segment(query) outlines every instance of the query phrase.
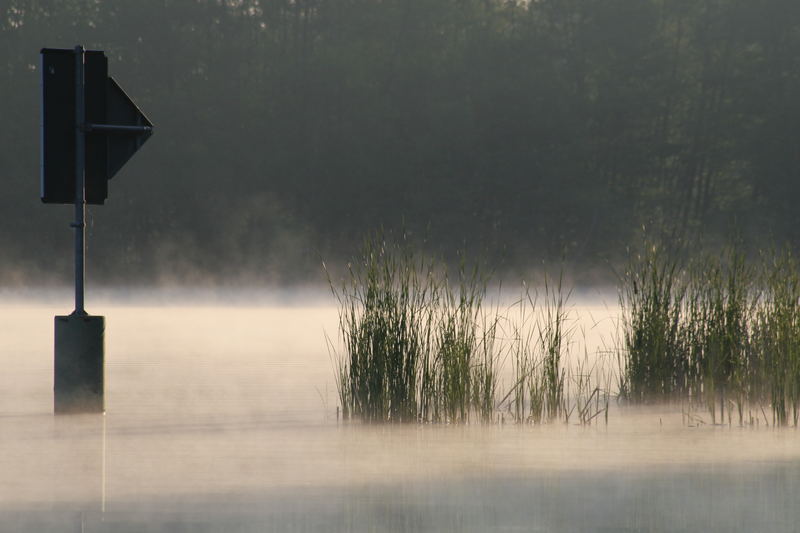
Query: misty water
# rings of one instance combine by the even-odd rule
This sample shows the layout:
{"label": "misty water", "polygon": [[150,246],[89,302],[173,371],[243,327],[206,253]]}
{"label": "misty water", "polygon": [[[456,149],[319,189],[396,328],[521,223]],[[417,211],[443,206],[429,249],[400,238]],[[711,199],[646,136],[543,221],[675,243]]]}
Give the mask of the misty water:
{"label": "misty water", "polygon": [[[116,292],[89,294],[89,312],[106,316],[106,415],[52,416],[53,315],[69,313],[70,294],[3,294],[0,318],[0,531],[406,531],[750,531],[772,532],[795,531],[800,520],[800,438],[796,430],[686,424],[678,406],[638,409],[613,406],[607,421],[587,427],[558,423],[537,427],[412,425],[368,426],[338,421],[333,369],[326,334],[336,343],[337,311],[326,293],[239,292],[234,295]],[[610,342],[615,307],[589,295],[574,305],[591,352]]]}

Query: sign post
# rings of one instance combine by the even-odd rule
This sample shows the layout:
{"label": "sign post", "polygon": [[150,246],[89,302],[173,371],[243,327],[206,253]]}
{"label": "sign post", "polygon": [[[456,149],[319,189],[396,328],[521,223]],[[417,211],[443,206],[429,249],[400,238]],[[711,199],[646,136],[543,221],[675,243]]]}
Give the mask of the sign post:
{"label": "sign post", "polygon": [[85,257],[85,110],[84,69],[84,49],[80,45],[75,47],[75,185],[75,220],[72,225],[75,230],[75,307],[74,314],[81,316],[86,314],[84,306]]}
{"label": "sign post", "polygon": [[102,51],[87,51],[80,45],[72,49],[42,49],[41,199],[45,203],[74,204],[74,220],[70,225],[75,231],[75,308],[71,315],[55,316],[54,369],[54,409],[55,413],[104,412],[104,343],[105,321],[103,316],[90,316],[85,309],[85,204],[103,204],[107,197],[107,183],[152,134],[152,125],[113,79],[107,76],[107,59]]}

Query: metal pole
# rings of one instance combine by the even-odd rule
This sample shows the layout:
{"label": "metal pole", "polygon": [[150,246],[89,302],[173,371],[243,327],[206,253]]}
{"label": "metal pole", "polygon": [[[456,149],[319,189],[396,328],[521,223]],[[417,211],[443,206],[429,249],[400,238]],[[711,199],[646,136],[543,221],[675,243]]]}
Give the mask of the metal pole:
{"label": "metal pole", "polygon": [[75,106],[76,112],[75,121],[76,125],[75,162],[75,221],[71,224],[75,231],[75,308],[73,315],[87,315],[84,308],[85,252],[85,101],[84,78],[84,48],[78,44],[75,48]]}

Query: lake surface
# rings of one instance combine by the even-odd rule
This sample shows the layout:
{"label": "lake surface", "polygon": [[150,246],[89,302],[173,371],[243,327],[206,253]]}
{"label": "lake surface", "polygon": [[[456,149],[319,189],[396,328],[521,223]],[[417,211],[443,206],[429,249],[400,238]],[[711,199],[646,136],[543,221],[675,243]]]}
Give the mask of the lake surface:
{"label": "lake surface", "polygon": [[[53,316],[70,312],[69,292],[2,295],[0,314],[0,531],[203,531],[475,531],[715,531],[770,532],[797,531],[800,513],[800,434],[792,429],[685,426],[679,407],[640,409],[613,407],[608,424],[587,427],[559,424],[538,427],[496,426],[368,426],[338,422],[333,372],[325,335],[336,338],[337,312],[326,295],[254,292],[228,297],[145,292],[90,294],[90,312],[106,316],[106,415],[52,416]],[[589,299],[576,308],[591,351],[607,342],[615,309]]]}

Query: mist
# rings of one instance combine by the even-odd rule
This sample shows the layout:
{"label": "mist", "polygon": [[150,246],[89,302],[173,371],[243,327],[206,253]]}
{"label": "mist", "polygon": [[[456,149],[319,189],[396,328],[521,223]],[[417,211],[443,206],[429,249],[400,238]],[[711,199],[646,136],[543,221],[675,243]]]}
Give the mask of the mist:
{"label": "mist", "polygon": [[[669,407],[613,408],[609,423],[586,427],[559,424],[525,427],[471,425],[395,425],[345,424],[339,417],[333,361],[326,346],[325,331],[336,345],[338,313],[331,305],[310,304],[307,300],[201,305],[177,298],[167,305],[154,294],[135,301],[111,294],[93,299],[93,310],[108,316],[106,381],[108,393],[105,415],[52,416],[52,314],[62,311],[60,302],[32,299],[0,306],[0,392],[0,527],[20,531],[173,531],[185,527],[197,531],[287,531],[490,531],[512,526],[524,529],[587,531],[637,529],[653,531],[791,531],[799,514],[791,491],[797,486],[799,453],[794,432],[702,426],[687,427],[680,411]],[[596,308],[578,308],[579,320],[600,324],[604,336],[612,326]],[[505,369],[504,388],[514,383],[509,367]]]}

